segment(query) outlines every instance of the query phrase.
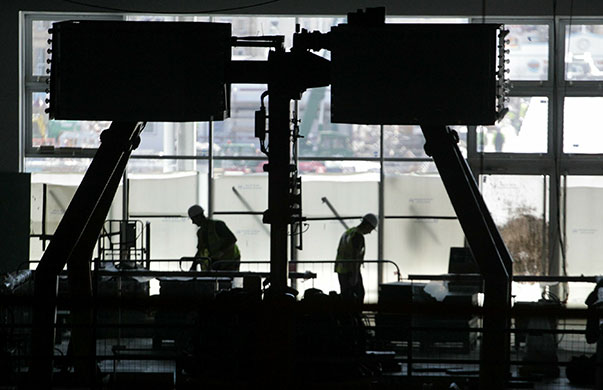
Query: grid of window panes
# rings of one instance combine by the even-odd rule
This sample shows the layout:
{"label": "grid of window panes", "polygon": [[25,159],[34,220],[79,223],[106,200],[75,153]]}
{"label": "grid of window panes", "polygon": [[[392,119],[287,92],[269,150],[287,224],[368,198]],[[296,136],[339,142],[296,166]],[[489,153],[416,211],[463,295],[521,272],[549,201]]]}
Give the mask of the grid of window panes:
{"label": "grid of window panes", "polygon": [[[603,104],[599,86],[603,69],[603,23],[557,23],[545,19],[525,21],[506,20],[510,89],[507,114],[493,126],[478,126],[474,132],[458,125],[459,147],[480,176],[480,187],[500,229],[505,230],[512,221],[539,229],[542,263],[526,273],[546,273],[547,240],[552,233],[548,228],[562,216],[550,200],[560,157],[551,147],[576,155],[601,153],[598,115]],[[333,258],[337,239],[343,228],[323,199],[327,199],[349,226],[358,222],[356,216],[383,209],[384,225],[368,241],[367,259],[381,253],[400,267],[402,275],[413,273],[445,272],[449,246],[463,246],[463,236],[434,164],[425,153],[423,136],[419,126],[374,126],[330,123],[330,87],[309,89],[292,108],[300,121],[299,168],[304,185],[303,197],[304,213],[311,217],[332,219],[312,221],[302,228],[306,242],[313,241],[297,254],[299,259],[320,260]],[[187,205],[196,202],[216,213],[216,217],[227,221],[239,239],[243,260],[265,260],[268,256],[269,231],[259,215],[267,208],[267,173],[262,169],[267,160],[254,136],[254,116],[267,85],[251,84],[231,84],[231,118],[214,123],[148,123],[128,167],[129,213],[154,225],[153,238],[170,244],[154,245],[154,254],[165,258],[193,254],[195,245],[187,235],[192,227],[186,216]],[[98,144],[100,133],[109,122],[49,121],[45,112],[49,29],[53,21],[73,19],[75,15],[27,15],[26,22],[24,63],[25,79],[23,102],[25,122],[25,168],[34,174],[36,184],[47,183],[56,203],[55,214],[61,215]],[[310,31],[328,32],[332,26],[345,22],[345,17],[183,16],[147,16],[89,15],[85,18],[110,18],[140,21],[206,21],[231,23],[234,36],[283,35],[288,49],[297,24]],[[268,48],[233,47],[232,60],[266,60]],[[387,23],[469,23],[468,18],[390,18]],[[520,175],[507,166],[517,155],[527,162]],[[557,96],[552,93],[552,71],[563,75]],[[336,289],[336,280],[316,280],[316,287]],[[121,194],[111,214],[117,218],[122,216]],[[39,233],[41,220],[32,220],[32,233]],[[49,217],[45,229],[51,231],[54,221]],[[322,50],[317,54],[329,58],[329,51]],[[552,40],[554,32],[566,39]],[[586,272],[577,268],[567,267],[572,272]],[[556,41],[562,51],[550,47]],[[576,176],[562,184],[570,185]],[[344,187],[345,197],[338,193]]]}
{"label": "grid of window panes", "polygon": [[469,153],[519,153],[524,154],[547,153],[549,145],[548,140],[552,125],[549,120],[549,110],[551,90],[550,85],[550,46],[552,42],[550,24],[541,22],[518,24],[495,21],[503,23],[505,29],[509,31],[505,39],[505,46],[507,62],[505,79],[509,80],[511,87],[507,95],[506,102],[507,114],[491,126],[478,126],[476,130],[476,149]]}

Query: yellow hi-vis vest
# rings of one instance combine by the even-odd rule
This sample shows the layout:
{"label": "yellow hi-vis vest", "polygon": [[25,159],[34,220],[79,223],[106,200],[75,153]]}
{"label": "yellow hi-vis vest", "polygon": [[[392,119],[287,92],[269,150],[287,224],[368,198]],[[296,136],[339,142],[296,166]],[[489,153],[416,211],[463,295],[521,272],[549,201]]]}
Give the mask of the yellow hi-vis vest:
{"label": "yellow hi-vis vest", "polygon": [[363,260],[365,251],[364,244],[361,248],[355,249],[353,243],[353,239],[358,234],[362,234],[357,231],[357,227],[354,227],[347,230],[342,236],[339,242],[336,259],[335,268],[335,272],[340,273],[351,273],[356,271],[360,268],[361,262],[358,260]]}
{"label": "yellow hi-vis vest", "polygon": [[[212,261],[227,260],[240,260],[240,252],[238,247],[235,243],[231,251],[226,252],[220,257],[215,256],[222,246],[222,238],[217,234],[216,227],[216,221],[209,220],[207,223],[207,238],[208,242],[202,242],[202,229],[198,229],[198,241],[197,256],[212,258]],[[200,262],[202,270],[209,270],[209,260],[204,260]]]}

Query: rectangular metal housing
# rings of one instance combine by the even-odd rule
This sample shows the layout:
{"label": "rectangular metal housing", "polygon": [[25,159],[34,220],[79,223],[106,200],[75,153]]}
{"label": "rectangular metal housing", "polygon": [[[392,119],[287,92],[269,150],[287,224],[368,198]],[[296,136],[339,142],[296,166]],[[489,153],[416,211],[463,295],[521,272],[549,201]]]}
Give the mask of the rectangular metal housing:
{"label": "rectangular metal housing", "polygon": [[420,124],[427,125],[491,125],[497,120],[497,34],[498,24],[386,24],[375,26],[362,26],[342,24],[331,29],[331,120],[335,123],[402,125]]}
{"label": "rectangular metal housing", "polygon": [[143,121],[183,121],[220,120],[228,116],[229,110],[226,76],[226,70],[231,58],[231,25],[225,23],[171,22],[70,21],[53,23],[49,113],[51,119]]}

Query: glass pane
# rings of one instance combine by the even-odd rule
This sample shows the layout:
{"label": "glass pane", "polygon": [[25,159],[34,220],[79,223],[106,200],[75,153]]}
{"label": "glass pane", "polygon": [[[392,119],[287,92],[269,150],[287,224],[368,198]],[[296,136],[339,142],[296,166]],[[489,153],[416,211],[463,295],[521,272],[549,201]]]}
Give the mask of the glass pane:
{"label": "glass pane", "polygon": [[[98,148],[100,141],[100,133],[111,125],[111,121],[84,121],[50,120],[45,110],[48,106],[45,102],[47,94],[37,92],[32,94],[32,138],[31,143],[32,147],[44,146],[86,148]],[[141,144],[133,151],[133,155],[173,155],[184,156],[207,155],[208,151],[208,123],[204,122],[148,122],[141,134]],[[214,146],[214,153],[219,149]]]}
{"label": "glass pane", "polygon": [[509,112],[495,126],[477,126],[477,152],[530,153],[547,153],[548,136],[548,97],[511,97],[507,105]]}
{"label": "glass pane", "polygon": [[379,157],[379,126],[348,124],[337,124],[331,123],[330,102],[331,95],[329,86],[323,88],[313,88],[304,93],[299,104],[300,133],[304,138],[299,139],[299,152],[301,156],[308,157]]}
{"label": "glass pane", "polygon": [[134,216],[166,215],[171,216],[186,216],[189,207],[200,202],[198,194],[207,192],[207,175],[200,175],[196,172],[186,171],[188,172],[146,173],[133,173],[128,175],[129,185],[129,213]]}
{"label": "glass pane", "polygon": [[[174,260],[183,257],[191,257],[195,255],[197,242],[196,233],[197,227],[192,224],[190,219],[185,216],[179,218],[175,217],[157,217],[145,216],[134,219],[142,221],[143,224],[150,223],[151,260]],[[181,270],[177,262],[151,262],[151,270],[170,270],[177,271]],[[182,270],[188,271],[191,264],[182,262]],[[188,208],[183,209],[185,214]]]}
{"label": "glass pane", "polygon": [[268,173],[252,173],[246,174],[242,172],[238,174],[229,174],[215,175],[214,180],[214,212],[264,212],[268,206]]}
{"label": "glass pane", "polygon": [[[440,219],[436,217],[457,217],[439,175],[425,172],[433,172],[435,168],[433,163],[386,162],[385,167],[384,192],[384,207],[386,219],[384,231],[384,259],[395,261],[404,277],[410,274],[438,274],[447,273],[450,247],[463,246],[464,236],[457,219]],[[392,278],[391,271],[383,276]],[[432,218],[411,218],[413,217],[434,217]],[[422,164],[429,166],[423,168]]]}
{"label": "glass pane", "polygon": [[89,158],[25,158],[25,172],[38,173],[85,173],[89,166],[91,161]]}
{"label": "glass pane", "polygon": [[303,174],[302,179],[302,198],[303,215],[310,217],[335,218],[334,210],[341,218],[347,218],[343,221],[349,226],[355,226],[359,221],[359,217],[370,212],[378,215],[378,192],[379,170],[371,172],[356,173],[352,171],[344,172],[331,172],[320,174]]}
{"label": "glass pane", "polygon": [[547,239],[548,235],[548,216],[545,210],[545,205],[548,200],[548,184],[545,184],[543,176],[491,175],[485,175],[480,178],[483,197],[513,259],[513,273],[519,275],[548,275]]}
{"label": "glass pane", "polygon": [[[425,140],[420,126],[406,125],[384,126],[384,158],[424,158],[428,157],[424,150]],[[458,146],[462,153],[466,158],[467,150],[467,128],[464,126],[449,126],[459,134],[459,141]]]}
{"label": "glass pane", "polygon": [[[270,255],[270,226],[261,222],[261,216],[249,215],[222,215],[216,214],[214,218],[225,222],[237,239],[237,245],[240,251],[242,260],[255,261],[269,261]],[[256,268],[250,270],[259,270],[257,265],[252,266],[248,266]],[[266,264],[265,268],[266,272],[269,268]]]}
{"label": "glass pane", "polygon": [[[154,172],[144,171],[148,173],[132,173],[128,175],[129,183],[129,213],[132,219],[139,220],[144,224],[150,222],[151,238],[151,259],[178,259],[183,256],[194,256],[196,244],[196,229],[187,216],[187,209],[194,204],[200,204],[207,209],[207,175],[192,171],[170,172]],[[176,270],[174,263],[164,264],[156,263],[152,269],[169,269]],[[142,160],[152,166],[154,165],[152,160]],[[171,160],[171,165],[180,162]]]}
{"label": "glass pane", "polygon": [[102,131],[110,126],[110,122],[106,121],[78,121],[56,120],[50,120],[45,110],[48,106],[45,102],[47,95],[44,93],[32,93],[32,134],[31,147],[46,146],[84,148],[97,148],[100,141],[99,137]]}
{"label": "glass pane", "polygon": [[208,139],[208,130],[209,126],[207,122],[148,122],[145,127],[141,135],[141,144],[134,150],[133,155],[140,155],[193,156],[197,155],[206,156],[209,150]]}
{"label": "glass pane", "polygon": [[[32,172],[31,179],[31,222],[30,235],[52,235],[58,226],[83,178],[84,173],[76,173],[76,169],[71,170],[67,169],[62,170],[53,170],[27,171]],[[30,259],[36,260],[41,258],[43,251],[48,245],[48,241],[44,242],[39,236],[33,236],[30,241]],[[122,189],[120,184],[106,219],[121,219],[122,213]],[[36,159],[40,163],[44,161],[49,162],[62,161],[67,164],[71,159]],[[31,159],[26,159],[26,163],[32,163]],[[65,169],[71,166],[66,164]]]}
{"label": "glass pane", "polygon": [[[231,87],[230,117],[222,121],[213,122],[214,130],[214,141],[217,146],[214,151],[214,155],[227,156],[255,156],[260,154],[259,140],[255,138],[255,111],[259,110],[261,104],[260,99],[261,95],[268,87],[262,84],[233,84]],[[264,103],[268,104],[267,98]]]}
{"label": "glass pane", "polygon": [[47,76],[46,70],[50,68],[50,67],[47,61],[50,57],[47,51],[51,46],[47,41],[52,37],[48,32],[54,21],[40,20],[32,22],[32,51],[31,55],[32,65],[32,75],[37,76]]}
{"label": "glass pane", "polygon": [[564,100],[563,147],[564,153],[603,153],[603,129],[601,125],[603,118],[603,97],[569,97]]}
{"label": "glass pane", "polygon": [[417,161],[415,162],[386,162],[385,167],[385,174],[388,175],[413,174],[439,174],[436,165],[431,161]]}
{"label": "glass pane", "polygon": [[603,25],[573,25],[570,27],[566,27],[565,36],[566,53],[565,58],[566,67],[565,74],[565,80],[603,80]]}
{"label": "glass pane", "polygon": [[413,163],[389,163],[385,164],[384,192],[384,205],[385,215],[389,217],[430,216],[436,217],[441,216],[447,217],[456,216],[442,181],[439,175],[431,173],[426,174],[418,171],[412,171]]}
{"label": "glass pane", "polygon": [[[603,231],[603,176],[568,176],[566,182],[566,209],[563,214],[565,218],[565,226],[563,230],[566,234],[565,242],[566,252],[566,268],[568,275],[598,275],[603,274],[603,262],[599,261],[603,248],[603,241],[600,236]],[[592,291],[593,285],[576,286],[572,284],[569,297],[571,303],[583,305],[587,295]]]}
{"label": "glass pane", "polygon": [[508,56],[509,62],[506,68],[510,70],[508,77],[511,80],[548,80],[548,74],[549,36],[549,25],[510,25],[506,24],[505,26],[510,32],[506,39],[510,42],[505,46],[510,51]]}
{"label": "glass pane", "polygon": [[[435,275],[446,274],[448,270],[450,247],[464,247],[464,235],[458,220],[428,219],[387,219],[384,228],[384,258],[396,262],[404,279],[413,274],[424,274]],[[389,274],[384,276],[392,279],[391,270]]]}
{"label": "glass pane", "polygon": [[249,174],[258,175],[268,175],[263,170],[263,165],[269,160],[261,160],[225,159],[214,159],[214,177],[225,176],[240,176]]}
{"label": "glass pane", "polygon": [[[214,218],[224,221],[236,236],[241,255],[243,260],[269,260],[270,244],[270,225],[262,223],[262,213],[268,208],[268,175],[264,173],[255,173],[245,174],[241,173],[237,175],[228,174],[216,175],[213,182],[214,186]],[[220,214],[233,212],[238,214]]]}

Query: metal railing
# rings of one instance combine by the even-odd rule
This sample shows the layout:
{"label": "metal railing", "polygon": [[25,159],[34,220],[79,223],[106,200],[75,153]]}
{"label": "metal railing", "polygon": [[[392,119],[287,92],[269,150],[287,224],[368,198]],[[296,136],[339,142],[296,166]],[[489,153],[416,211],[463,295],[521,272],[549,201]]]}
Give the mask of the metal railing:
{"label": "metal railing", "polygon": [[[310,356],[336,370],[334,362],[345,352],[346,367],[365,367],[363,375],[375,382],[411,386],[417,383],[430,384],[455,383],[462,389],[479,381],[481,342],[484,330],[481,320],[486,311],[474,299],[475,293],[453,294],[439,302],[424,291],[426,283],[413,281],[380,286],[401,290],[381,295],[378,303],[356,307],[340,301],[337,295],[304,296],[288,309],[278,309],[289,320],[279,324],[287,327],[295,341],[291,348],[293,361],[307,365]],[[69,367],[73,358],[68,347],[72,329],[79,325],[70,322],[69,308],[79,304],[93,306],[96,350],[95,360],[100,372],[116,380],[121,372],[169,374],[178,381],[186,380],[181,375],[195,376],[190,369],[195,367],[205,374],[202,364],[211,357],[231,368],[235,377],[248,375],[243,363],[250,363],[247,359],[256,355],[239,356],[232,351],[255,351],[254,337],[262,341],[268,334],[263,321],[276,313],[257,299],[248,295],[226,294],[217,297],[215,283],[209,283],[207,273],[165,272],[164,275],[199,276],[182,281],[167,281],[160,296],[149,296],[130,280],[117,295],[113,285],[105,278],[96,299],[82,302],[60,293],[57,303],[55,370],[57,376]],[[596,346],[585,341],[586,319],[593,313],[583,308],[568,308],[557,302],[544,300],[513,306],[508,314],[512,324],[508,329],[510,380],[540,389],[564,389],[580,355],[591,360]],[[0,306],[0,342],[2,366],[7,372],[0,381],[0,385],[11,385],[22,379],[31,360],[29,347],[30,315],[34,302],[28,282],[21,282],[21,288],[11,292],[3,291]],[[577,282],[596,281],[598,277],[578,277]],[[99,276],[116,276],[115,272],[99,272]],[[160,275],[154,271],[142,270],[150,276]],[[417,280],[428,280],[427,275],[419,275]],[[128,275],[129,271],[118,271],[118,275]],[[439,275],[428,279],[441,279]]]}

